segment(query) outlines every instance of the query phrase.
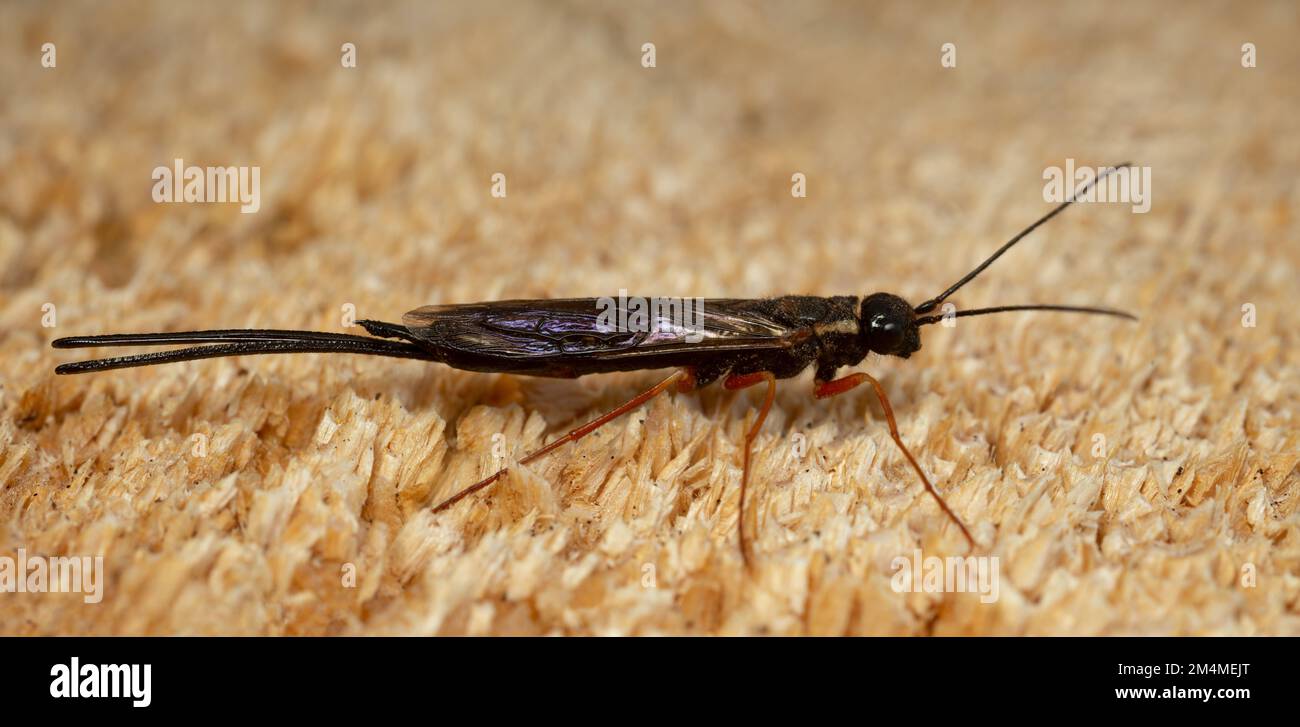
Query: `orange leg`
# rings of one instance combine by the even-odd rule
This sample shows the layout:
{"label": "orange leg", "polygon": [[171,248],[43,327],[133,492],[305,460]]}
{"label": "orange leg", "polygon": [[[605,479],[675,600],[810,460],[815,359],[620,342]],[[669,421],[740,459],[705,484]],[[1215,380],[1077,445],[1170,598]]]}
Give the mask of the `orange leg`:
{"label": "orange leg", "polygon": [[855,388],[866,380],[866,374],[857,373],[827,382],[819,381],[814,381],[814,396],[818,399],[829,398],[846,392]]}
{"label": "orange leg", "polygon": [[845,377],[828,382],[815,382],[814,395],[818,398],[826,398],[846,392],[865,382],[869,382],[872,386],[885,414],[892,438],[918,475],[929,493],[935,500],[946,515],[957,525],[972,548],[976,547],[975,541],[962,521],[951,509],[931,483],[913,456],[903,443],[900,436],[892,408],[879,381],[867,373],[856,373]]}
{"label": "orange leg", "polygon": [[754,423],[746,435],[744,448],[742,477],[738,509],[738,531],[743,563],[749,569],[751,561],[745,527],[745,504],[752,443],[759,432],[773,404],[776,390],[776,377],[770,372],[758,372],[750,374],[728,376],[723,383],[725,389],[732,390],[739,390],[765,381],[768,385],[763,405]]}
{"label": "orange leg", "polygon": [[[638,408],[645,403],[676,385],[679,391],[690,391],[694,386],[694,375],[688,368],[677,372],[624,404],[572,431],[562,437],[527,455],[518,462],[522,465],[527,464],[551,452],[564,444],[576,441],[611,421]],[[473,485],[462,490],[433,508],[433,512],[437,513],[447,509],[467,496],[492,484],[498,480],[507,472],[508,468],[502,469]]]}

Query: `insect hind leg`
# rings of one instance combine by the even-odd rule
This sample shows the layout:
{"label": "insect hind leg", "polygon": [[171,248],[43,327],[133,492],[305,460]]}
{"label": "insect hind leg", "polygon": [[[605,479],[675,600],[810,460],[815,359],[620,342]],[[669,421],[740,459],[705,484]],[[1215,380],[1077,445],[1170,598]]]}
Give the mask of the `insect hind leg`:
{"label": "insect hind leg", "polygon": [[[518,464],[525,465],[542,457],[566,443],[575,442],[615,419],[638,408],[658,395],[667,391],[675,386],[679,391],[690,391],[694,386],[695,381],[691,369],[683,369],[673,374],[659,383],[616,408],[574,430],[520,459]],[[509,468],[502,468],[493,474],[458,492],[433,508],[434,513],[444,511],[466,497],[493,484],[506,474]]]}

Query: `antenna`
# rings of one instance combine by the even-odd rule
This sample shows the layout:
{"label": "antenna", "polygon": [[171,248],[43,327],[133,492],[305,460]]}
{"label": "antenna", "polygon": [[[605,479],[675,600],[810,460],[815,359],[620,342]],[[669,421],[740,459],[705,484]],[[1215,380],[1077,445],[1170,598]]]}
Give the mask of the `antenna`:
{"label": "antenna", "polygon": [[[1132,162],[1125,162],[1115,166],[1105,168],[1092,180],[1080,188],[1068,199],[1013,237],[979,265],[938,296],[916,306],[915,312],[919,314],[928,313],[934,310],[950,296],[968,282],[978,275],[1014,245],[1034,230],[1061,212],[1102,180],[1119,169],[1132,166]],[[974,312],[968,311],[968,315]]]}
{"label": "antenna", "polygon": [[[1122,310],[1087,306],[1075,306],[1044,304],[1032,304],[1030,305],[1011,305],[959,311],[954,313],[951,317],[969,317],[1009,311],[1053,311],[1108,315],[1136,321],[1138,317]],[[930,315],[916,318],[915,322],[918,326],[936,323],[943,320],[944,315]]]}

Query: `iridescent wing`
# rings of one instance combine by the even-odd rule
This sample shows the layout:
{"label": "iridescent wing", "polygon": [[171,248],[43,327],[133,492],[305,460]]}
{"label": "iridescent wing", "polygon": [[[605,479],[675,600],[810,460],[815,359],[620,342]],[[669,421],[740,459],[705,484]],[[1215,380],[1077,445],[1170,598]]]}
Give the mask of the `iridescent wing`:
{"label": "iridescent wing", "polygon": [[436,346],[482,356],[541,359],[578,357],[611,360],[686,351],[713,352],[787,348],[811,334],[807,327],[792,327],[773,318],[761,299],[672,299],[679,304],[675,310],[662,305],[636,306],[641,299],[577,298],[571,299],[515,300],[468,304],[426,306],[407,313],[402,320],[413,336]]}

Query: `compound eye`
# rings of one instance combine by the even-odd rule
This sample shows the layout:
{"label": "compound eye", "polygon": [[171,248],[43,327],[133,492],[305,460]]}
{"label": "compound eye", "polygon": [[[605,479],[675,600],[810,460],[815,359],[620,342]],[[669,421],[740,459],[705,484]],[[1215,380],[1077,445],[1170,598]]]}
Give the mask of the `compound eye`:
{"label": "compound eye", "polygon": [[891,346],[899,341],[903,328],[899,323],[895,321],[886,313],[877,313],[870,319],[870,327],[873,339],[887,346]]}

